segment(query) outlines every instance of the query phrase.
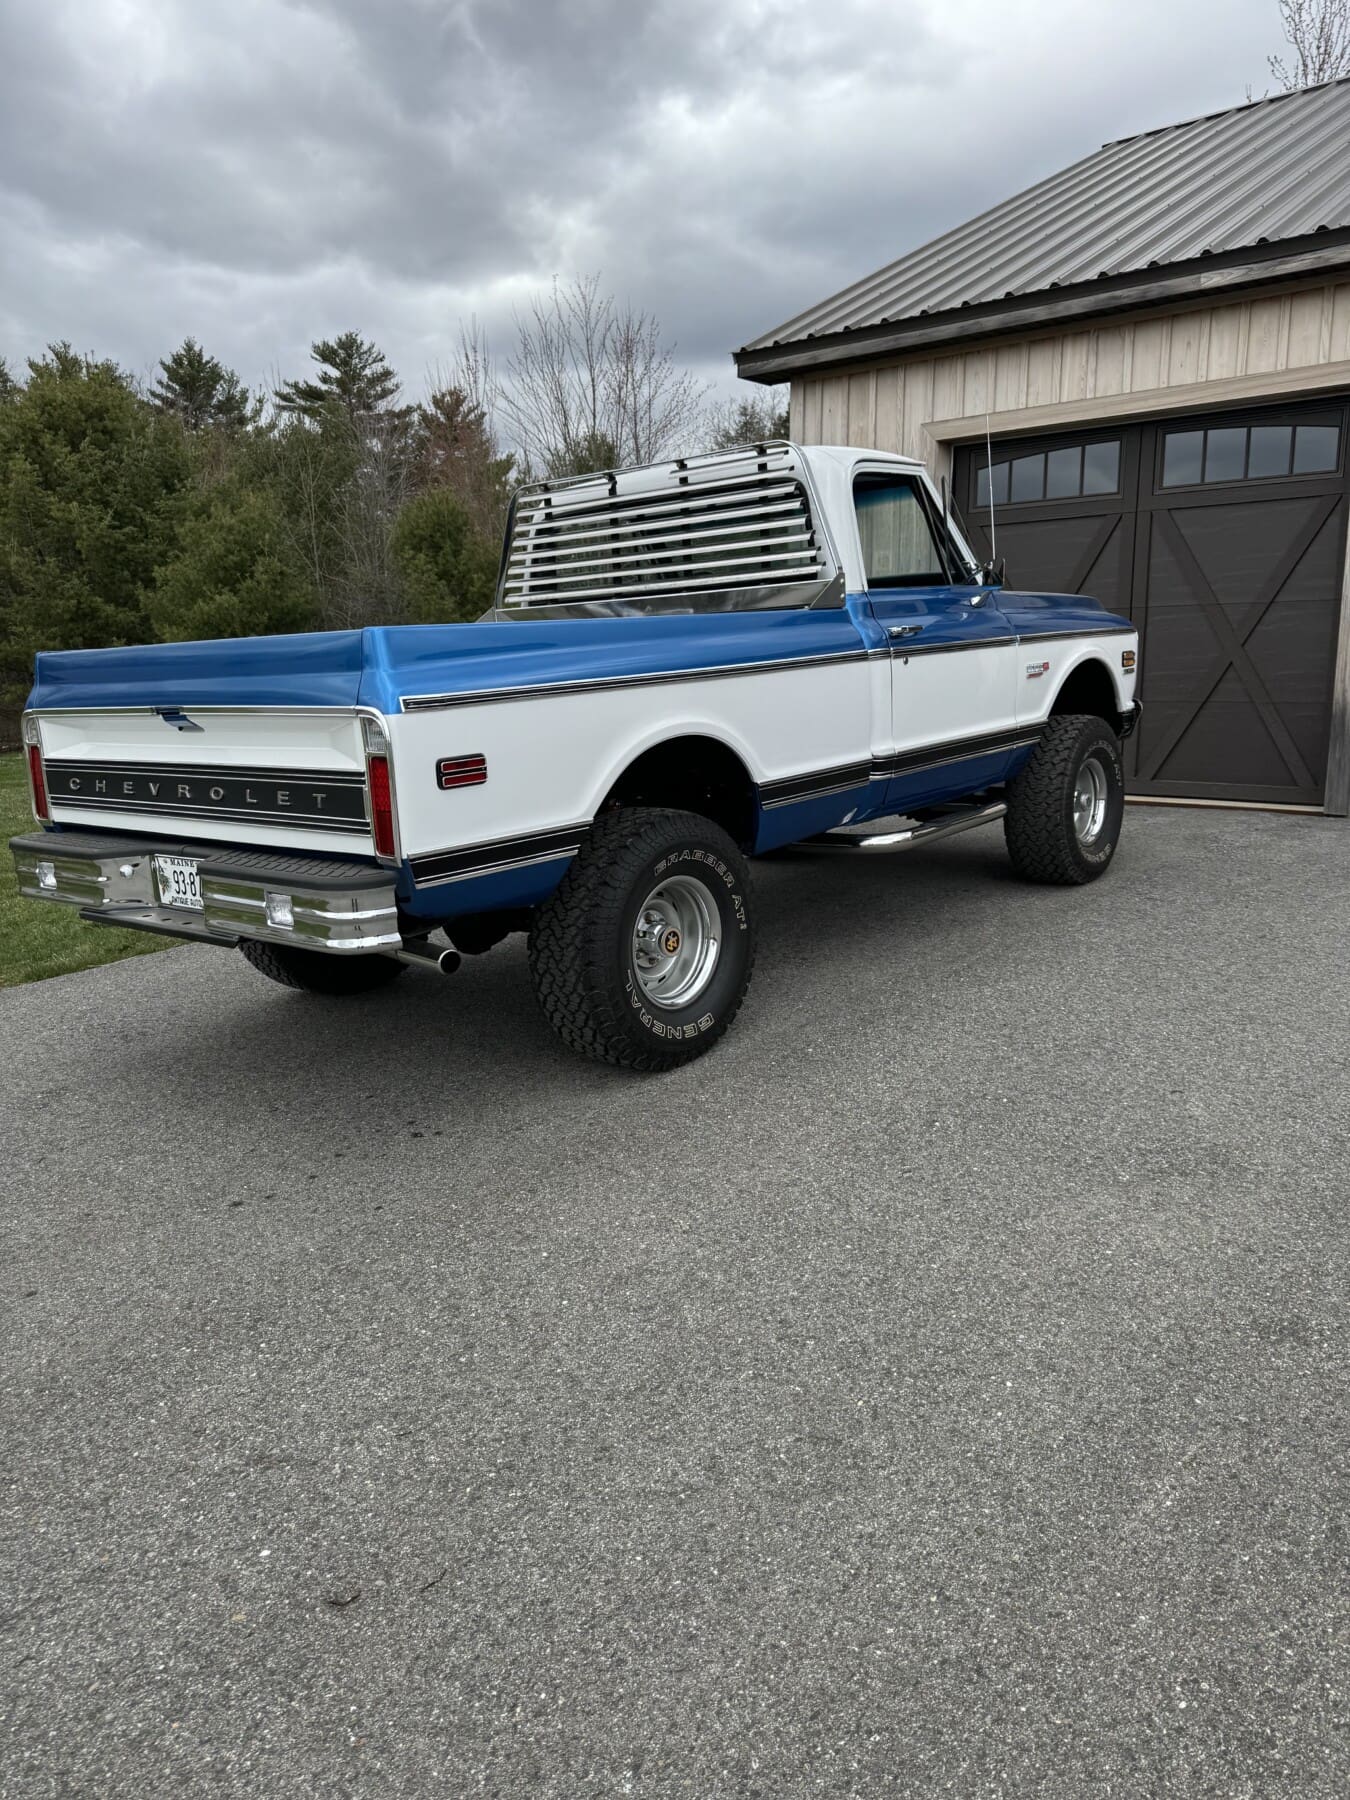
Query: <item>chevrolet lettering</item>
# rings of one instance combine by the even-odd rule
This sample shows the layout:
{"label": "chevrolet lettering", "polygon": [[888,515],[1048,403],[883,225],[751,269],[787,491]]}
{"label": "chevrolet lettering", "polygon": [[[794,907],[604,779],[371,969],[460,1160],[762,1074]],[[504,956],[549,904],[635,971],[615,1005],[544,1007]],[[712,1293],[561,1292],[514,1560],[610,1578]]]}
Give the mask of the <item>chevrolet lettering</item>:
{"label": "chevrolet lettering", "polygon": [[195,771],[180,765],[112,763],[54,758],[46,763],[48,792],[53,804],[95,812],[111,809],[184,817],[282,818],[297,828],[311,827],[364,834],[368,828],[362,775],[355,772],[346,777],[260,769]]}
{"label": "chevrolet lettering", "polygon": [[1087,884],[1110,867],[1123,819],[1121,742],[1138,720],[1135,627],[1086,597],[1012,591],[973,555],[960,524],[919,463],[875,451],[770,441],[639,468],[531,484],[512,500],[495,603],[478,623],[39,654],[23,728],[37,829],[11,840],[21,891],[36,902],[74,905],[86,920],[238,947],[256,970],[294,990],[343,995],[383,987],[413,965],[448,973],[516,931],[527,934],[530,976],[545,1018],[580,1053],[638,1071],[668,1071],[706,1052],[730,1026],[747,993],[756,937],[753,858],[789,845],[824,854],[893,852],[1000,821],[1016,873],[1037,883]]}

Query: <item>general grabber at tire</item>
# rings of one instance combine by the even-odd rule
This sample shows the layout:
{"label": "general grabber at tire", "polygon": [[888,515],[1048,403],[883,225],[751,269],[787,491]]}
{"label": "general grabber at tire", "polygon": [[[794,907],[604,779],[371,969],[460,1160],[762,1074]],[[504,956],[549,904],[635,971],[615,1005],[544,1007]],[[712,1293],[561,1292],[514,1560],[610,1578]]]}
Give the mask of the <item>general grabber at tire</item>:
{"label": "general grabber at tire", "polygon": [[1123,815],[1124,785],[1119,739],[1109,724],[1097,716],[1065,715],[1052,717],[1033,755],[1009,786],[1005,836],[1013,867],[1020,877],[1041,884],[1080,885],[1096,879],[1109,867],[1118,842]]}
{"label": "general grabber at tire", "polygon": [[263,975],[283,986],[323,995],[338,996],[367,992],[383,987],[403,973],[406,965],[380,954],[345,956],[306,950],[287,945],[255,940],[242,940],[238,946],[247,961]]}
{"label": "general grabber at tire", "polygon": [[703,816],[681,811],[634,807],[601,816],[552,898],[539,910],[530,936],[529,960],[536,993],[544,1014],[566,1044],[589,1058],[644,1072],[669,1071],[702,1055],[726,1032],[744,999],[753,966],[754,936],[746,862],[728,834]]}

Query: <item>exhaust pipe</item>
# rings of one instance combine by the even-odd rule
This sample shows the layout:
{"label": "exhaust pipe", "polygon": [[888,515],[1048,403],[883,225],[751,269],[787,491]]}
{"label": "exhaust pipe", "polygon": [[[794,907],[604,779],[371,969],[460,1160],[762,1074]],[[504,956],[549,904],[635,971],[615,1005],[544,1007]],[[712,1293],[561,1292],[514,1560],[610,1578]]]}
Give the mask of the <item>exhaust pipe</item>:
{"label": "exhaust pipe", "polygon": [[453,949],[438,950],[425,939],[405,940],[401,948],[393,953],[396,959],[406,964],[434,969],[445,975],[451,975],[459,969],[462,959],[459,953]]}

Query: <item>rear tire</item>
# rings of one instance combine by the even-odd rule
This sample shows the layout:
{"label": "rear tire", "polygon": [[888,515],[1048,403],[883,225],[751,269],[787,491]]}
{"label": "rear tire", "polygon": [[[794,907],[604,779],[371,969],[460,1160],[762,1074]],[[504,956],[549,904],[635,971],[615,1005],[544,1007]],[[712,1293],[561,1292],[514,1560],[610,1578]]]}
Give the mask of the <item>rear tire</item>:
{"label": "rear tire", "polygon": [[1082,885],[1104,874],[1115,853],[1123,820],[1124,782],[1119,739],[1109,724],[1094,715],[1053,716],[1030,759],[1009,786],[1005,836],[1014,871],[1023,879],[1041,884]]}
{"label": "rear tire", "polygon": [[381,954],[346,956],[304,950],[287,945],[254,940],[242,940],[238,947],[247,961],[267,978],[288,988],[330,996],[338,996],[368,992],[384,987],[405,972],[405,965]]}
{"label": "rear tire", "polygon": [[744,998],[754,962],[754,931],[746,863],[728,834],[704,816],[635,806],[602,817],[554,894],[536,915],[528,946],[531,972],[540,1008],[565,1044],[587,1058],[646,1073],[672,1070],[706,1053],[728,1029]]}

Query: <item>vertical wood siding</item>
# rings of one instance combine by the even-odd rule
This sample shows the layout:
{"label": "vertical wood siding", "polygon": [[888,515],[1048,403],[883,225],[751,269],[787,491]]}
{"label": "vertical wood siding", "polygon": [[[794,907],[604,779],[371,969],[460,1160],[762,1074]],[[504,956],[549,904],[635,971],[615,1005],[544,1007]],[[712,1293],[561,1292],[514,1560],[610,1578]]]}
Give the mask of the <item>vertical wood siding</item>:
{"label": "vertical wood siding", "polygon": [[947,470],[949,453],[925,428],[932,421],[969,418],[976,434],[985,415],[1120,396],[1124,413],[1131,397],[1269,373],[1278,374],[1350,360],[1350,281],[1153,318],[1123,321],[964,351],[923,354],[854,374],[806,376],[792,382],[792,428],[801,441],[865,445],[920,457],[937,473]]}

